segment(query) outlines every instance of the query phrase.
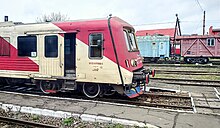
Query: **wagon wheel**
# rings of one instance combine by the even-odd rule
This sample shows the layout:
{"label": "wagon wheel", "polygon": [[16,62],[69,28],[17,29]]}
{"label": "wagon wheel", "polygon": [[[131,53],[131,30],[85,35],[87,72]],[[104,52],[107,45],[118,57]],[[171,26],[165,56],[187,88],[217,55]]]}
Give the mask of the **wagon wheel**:
{"label": "wagon wheel", "polygon": [[208,58],[198,58],[198,62],[201,64],[205,64],[208,63]]}
{"label": "wagon wheel", "polygon": [[58,84],[59,83],[48,81],[42,81],[44,80],[40,81],[40,88],[43,93],[48,94],[52,93],[56,93],[56,88]]}
{"label": "wagon wheel", "polygon": [[90,98],[94,98],[98,96],[100,94],[101,90],[100,85],[98,84],[93,83],[89,84],[84,83],[83,86],[83,92],[86,96]]}
{"label": "wagon wheel", "polygon": [[196,63],[196,59],[194,58],[186,58],[186,62],[189,63],[193,64]]}
{"label": "wagon wheel", "polygon": [[204,58],[204,62],[206,65],[209,61],[209,58]]}

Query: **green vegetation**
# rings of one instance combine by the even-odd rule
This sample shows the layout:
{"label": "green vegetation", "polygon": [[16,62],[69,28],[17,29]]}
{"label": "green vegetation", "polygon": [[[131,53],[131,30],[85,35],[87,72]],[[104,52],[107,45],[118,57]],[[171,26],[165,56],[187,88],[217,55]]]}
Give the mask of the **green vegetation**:
{"label": "green vegetation", "polygon": [[32,118],[32,120],[37,121],[41,118],[40,117],[39,115],[35,115],[35,114],[31,116]]}
{"label": "green vegetation", "polygon": [[66,126],[71,126],[73,124],[74,120],[72,117],[68,117],[70,118],[66,118],[63,120],[63,124]]}
{"label": "green vegetation", "polygon": [[120,124],[111,124],[107,127],[110,128],[124,128],[124,126]]}

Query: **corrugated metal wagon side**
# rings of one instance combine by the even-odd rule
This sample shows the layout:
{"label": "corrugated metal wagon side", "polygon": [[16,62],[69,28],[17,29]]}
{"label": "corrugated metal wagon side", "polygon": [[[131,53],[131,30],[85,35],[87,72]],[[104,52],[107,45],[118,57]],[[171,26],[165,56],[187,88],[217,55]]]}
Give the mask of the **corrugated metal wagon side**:
{"label": "corrugated metal wagon side", "polygon": [[160,58],[168,58],[170,53],[170,37],[168,36],[137,36],[138,44],[139,49],[141,54],[145,61],[155,61],[155,62]]}

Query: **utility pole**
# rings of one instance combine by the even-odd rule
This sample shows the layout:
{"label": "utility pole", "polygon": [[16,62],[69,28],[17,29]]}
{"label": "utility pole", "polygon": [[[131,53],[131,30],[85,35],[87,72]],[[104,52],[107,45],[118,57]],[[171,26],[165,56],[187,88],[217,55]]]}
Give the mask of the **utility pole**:
{"label": "utility pole", "polygon": [[205,33],[205,12],[204,10],[203,19],[203,36]]}
{"label": "utility pole", "polygon": [[172,46],[172,47],[171,51],[172,50],[171,54],[172,52],[172,56],[176,61],[176,36],[179,36],[177,35],[181,36],[180,22],[178,16],[178,14],[176,14],[176,21],[174,35]]}

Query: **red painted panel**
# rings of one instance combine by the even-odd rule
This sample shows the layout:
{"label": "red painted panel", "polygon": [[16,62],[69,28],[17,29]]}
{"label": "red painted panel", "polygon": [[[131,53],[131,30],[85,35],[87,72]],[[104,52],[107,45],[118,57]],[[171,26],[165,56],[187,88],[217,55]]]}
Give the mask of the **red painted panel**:
{"label": "red painted panel", "polygon": [[[109,21],[106,19],[101,20],[82,21],[76,22],[67,22],[53,23],[64,31],[70,31],[79,30],[79,32],[77,34],[77,38],[87,45],[89,44],[89,40],[88,38],[89,34],[94,32],[101,31],[103,32],[105,41],[104,44],[104,48],[105,48],[104,52],[104,56],[116,63],[116,58],[114,52],[113,45],[111,40],[110,33],[108,27],[108,22]],[[123,32],[123,27],[128,27],[132,28],[132,26],[122,20],[118,18],[115,17],[111,19],[111,25],[113,33],[114,39],[116,46],[116,50],[118,55],[119,61],[120,66],[130,71],[132,71],[140,68],[144,65],[141,62],[140,53],[138,52],[129,52],[126,45]],[[138,62],[138,66],[136,67],[131,67],[133,66],[127,67],[125,61],[127,59],[129,60],[134,59],[139,59]]]}
{"label": "red painted panel", "polygon": [[178,55],[180,55],[180,48],[176,48],[176,52],[174,52]]}
{"label": "red painted panel", "polygon": [[7,44],[7,40],[6,42],[1,36],[0,38],[0,56],[9,56],[10,52],[10,46],[8,42]]}
{"label": "red painted panel", "polygon": [[31,71],[38,72],[39,70],[39,66],[37,64],[27,57],[18,57],[17,54],[18,52],[16,48],[11,45],[10,43],[3,39],[3,40],[0,41],[4,43],[5,44],[10,44],[9,46],[10,50],[10,56],[0,56],[0,70],[7,70],[24,71]]}

